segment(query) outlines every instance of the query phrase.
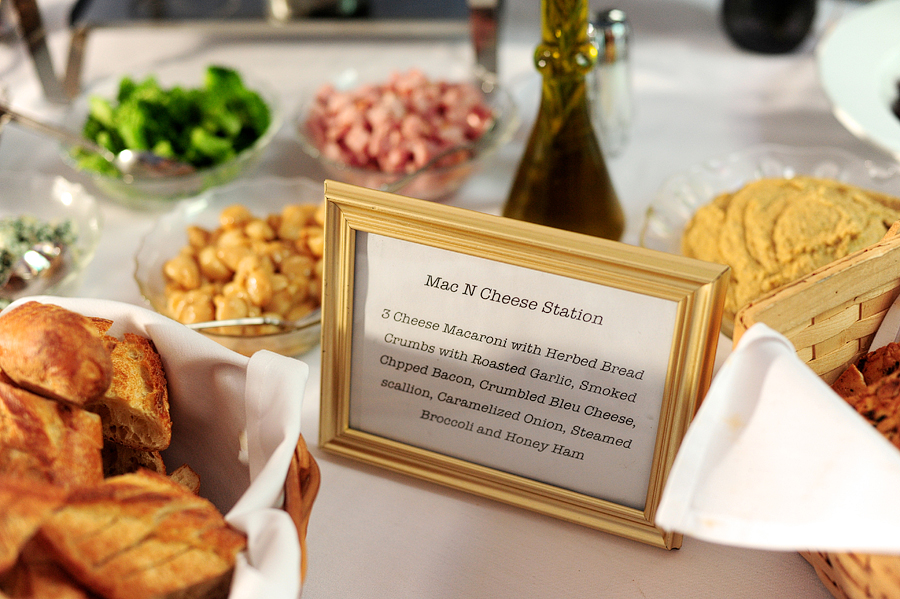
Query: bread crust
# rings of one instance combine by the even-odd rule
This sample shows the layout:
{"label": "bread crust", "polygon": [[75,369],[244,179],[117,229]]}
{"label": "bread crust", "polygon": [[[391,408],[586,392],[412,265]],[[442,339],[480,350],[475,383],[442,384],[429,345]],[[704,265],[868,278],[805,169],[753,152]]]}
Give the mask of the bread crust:
{"label": "bread crust", "polygon": [[233,572],[236,555],[246,547],[246,537],[228,524],[212,504],[162,475],[144,469],[134,473],[108,478],[101,484],[74,491],[68,498],[66,505],[45,522],[40,532],[56,558],[75,579],[88,588],[110,599],[141,599],[187,597],[196,592],[227,591]]}
{"label": "bread crust", "polygon": [[33,481],[46,482],[66,487],[97,483],[103,479],[102,462],[100,452],[103,443],[101,422],[98,416],[85,410],[42,397],[28,391],[0,381],[0,472],[11,474]]}
{"label": "bread crust", "polygon": [[877,430],[896,447],[900,448],[900,343],[890,343],[868,353],[846,369],[832,385],[832,389],[846,401]]}
{"label": "bread crust", "polygon": [[44,545],[39,538],[34,538],[24,548],[14,568],[0,580],[0,589],[8,593],[10,599],[42,599],[101,599],[80,585],[48,554]]}
{"label": "bread crust", "polygon": [[67,493],[62,487],[49,484],[36,484],[32,481],[8,474],[0,474],[0,511],[4,516],[0,521],[0,573],[4,573],[12,567],[26,544],[47,518],[64,503]]}
{"label": "bread crust", "polygon": [[96,325],[85,316],[55,305],[29,301],[0,314],[0,368],[17,384],[40,395],[80,406],[101,395],[108,387],[112,379],[113,367],[109,352]]}
{"label": "bread crust", "polygon": [[868,353],[858,361],[858,368],[861,372],[867,385],[871,384],[878,380],[895,372],[900,370],[900,346],[896,343],[889,343]]}
{"label": "bread crust", "polygon": [[189,490],[194,494],[199,494],[200,490],[200,477],[189,465],[183,464],[167,475],[169,479],[180,484]]}

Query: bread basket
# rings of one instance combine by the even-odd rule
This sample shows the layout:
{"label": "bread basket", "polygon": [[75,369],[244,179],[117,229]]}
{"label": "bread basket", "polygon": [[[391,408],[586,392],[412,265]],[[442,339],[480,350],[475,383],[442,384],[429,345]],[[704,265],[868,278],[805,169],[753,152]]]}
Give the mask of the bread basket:
{"label": "bread basket", "polygon": [[186,463],[200,475],[200,495],[211,501],[232,525],[248,534],[248,547],[238,557],[229,599],[297,599],[306,574],[306,531],[320,481],[319,469],[300,432],[300,412],[309,370],[305,363],[264,350],[248,358],[232,351],[174,321],[145,308],[114,301],[40,296],[13,302],[11,308],[25,301],[52,303],[87,316],[98,316],[114,321],[107,334],[120,338],[125,331],[150,337],[160,354],[167,377],[173,441],[162,453],[168,470]]}
{"label": "bread basket", "polygon": [[[792,342],[800,358],[827,383],[832,383],[847,366],[866,353],[888,310],[900,293],[900,222],[894,224],[880,242],[832,263],[745,306],[736,316],[733,340],[736,344],[744,332],[756,323],[761,322],[783,335]],[[900,555],[822,552],[802,552],[803,557],[813,566],[818,576],[836,599],[858,599],[900,597]]]}

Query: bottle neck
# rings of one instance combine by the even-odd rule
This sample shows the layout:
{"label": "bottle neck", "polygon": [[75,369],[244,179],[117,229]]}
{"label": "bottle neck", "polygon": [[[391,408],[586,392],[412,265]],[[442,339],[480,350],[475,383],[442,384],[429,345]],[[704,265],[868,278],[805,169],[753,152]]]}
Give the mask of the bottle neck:
{"label": "bottle neck", "polygon": [[584,79],[585,75],[592,69],[598,59],[597,50],[588,37],[588,0],[541,0],[541,14],[542,40],[535,50],[534,61],[537,69],[545,80]]}

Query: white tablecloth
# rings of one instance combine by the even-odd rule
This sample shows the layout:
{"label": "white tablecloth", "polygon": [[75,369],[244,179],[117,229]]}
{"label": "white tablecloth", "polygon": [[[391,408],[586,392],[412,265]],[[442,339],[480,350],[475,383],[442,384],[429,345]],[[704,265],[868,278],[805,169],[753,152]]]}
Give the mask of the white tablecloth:
{"label": "white tablecloth", "polygon": [[[735,549],[686,538],[679,551],[666,551],[330,455],[317,448],[320,356],[315,350],[301,357],[312,369],[302,414],[302,431],[322,469],[322,485],[309,528],[309,572],[304,599],[489,597],[499,599],[602,597],[619,598],[825,598],[830,596],[807,563],[798,554]],[[636,244],[645,208],[664,179],[700,161],[764,142],[801,146],[834,146],[882,160],[886,157],[854,137],[836,121],[818,81],[813,46],[823,28],[859,5],[851,2],[820,1],[817,32],[798,52],[781,56],[755,55],[738,50],[722,35],[714,0],[621,0],[634,26],[631,62],[636,102],[634,129],[626,150],[608,163],[628,219],[624,242]],[[234,65],[279,89],[289,116],[298,94],[339,68],[363,61],[459,64],[473,59],[468,42],[414,40],[228,39],[187,28],[101,28],[90,35],[83,69],[86,82],[146,66],[154,61],[179,57],[201,65],[220,60]],[[500,210],[535,112],[538,90],[531,60],[539,35],[538,0],[507,2],[508,16],[501,35],[500,77],[513,87],[527,120],[515,140],[449,202],[454,205],[496,213]],[[107,228],[79,295],[142,304],[132,273],[132,256],[155,216],[102,199]],[[21,45],[0,45],[0,83],[15,107],[37,114],[53,115],[59,108],[43,100],[34,70]],[[0,137],[0,169],[71,175],[60,161],[55,143],[9,126]],[[255,173],[323,179],[323,173],[303,154],[285,126]],[[68,48],[68,0],[40,1],[56,64],[62,69]]]}

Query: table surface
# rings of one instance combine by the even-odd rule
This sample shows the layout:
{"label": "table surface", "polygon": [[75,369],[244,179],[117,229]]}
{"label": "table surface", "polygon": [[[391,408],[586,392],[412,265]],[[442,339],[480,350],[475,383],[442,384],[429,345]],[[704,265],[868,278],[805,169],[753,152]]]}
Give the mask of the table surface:
{"label": "table surface", "polygon": [[[308,532],[309,567],[304,599],[347,597],[360,598],[484,597],[520,599],[544,597],[689,598],[830,598],[811,567],[798,554],[738,549],[686,538],[680,551],[667,551],[331,455],[318,449],[320,355],[314,350],[300,357],[312,370],[304,402],[301,429],[321,467],[323,481]],[[623,0],[617,4],[629,14],[634,30],[631,59],[636,109],[630,140],[623,153],[609,160],[610,171],[628,217],[624,243],[636,244],[644,211],[665,179],[695,163],[764,142],[798,146],[832,146],[878,160],[889,160],[839,125],[819,84],[814,51],[821,32],[860,4],[841,0],[820,1],[815,34],[796,52],[773,57],[736,50],[722,34],[714,0]],[[233,65],[278,89],[289,116],[301,93],[339,69],[366,61],[403,65],[413,60],[451,67],[473,61],[468,39],[371,39],[239,36],[204,29],[144,26],[93,30],[84,55],[84,81],[88,82],[170,59],[194,61],[200,66],[219,60]],[[525,121],[517,136],[447,203],[494,214],[500,210],[536,111],[538,86],[531,59],[539,34],[538,1],[512,0],[501,32],[500,77],[517,96]],[[106,226],[97,252],[78,295],[144,304],[131,274],[138,244],[158,214],[133,210],[101,197]],[[20,43],[0,44],[0,84],[15,108],[52,117],[62,109],[44,100],[33,67]],[[0,137],[0,170],[31,171],[77,178],[62,165],[53,142],[9,126]],[[251,176],[274,175],[322,180],[325,174],[303,154],[286,126]],[[62,70],[68,49],[68,0],[43,0],[40,4],[55,62]]]}

